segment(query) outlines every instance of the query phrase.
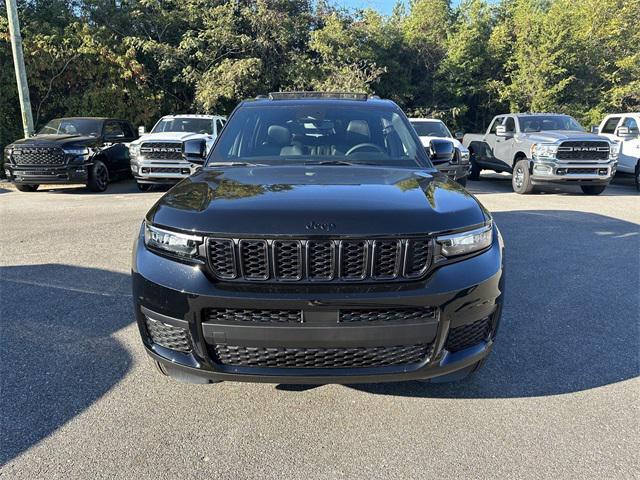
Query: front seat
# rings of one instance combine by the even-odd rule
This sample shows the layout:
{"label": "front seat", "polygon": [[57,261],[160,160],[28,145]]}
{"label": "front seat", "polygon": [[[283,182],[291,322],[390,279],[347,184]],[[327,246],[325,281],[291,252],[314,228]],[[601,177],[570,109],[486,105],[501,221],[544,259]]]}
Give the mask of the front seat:
{"label": "front seat", "polygon": [[268,155],[291,156],[302,155],[303,153],[300,146],[292,144],[292,136],[290,130],[286,127],[279,125],[272,125],[268,127],[267,134],[268,139],[262,146],[262,155]]}

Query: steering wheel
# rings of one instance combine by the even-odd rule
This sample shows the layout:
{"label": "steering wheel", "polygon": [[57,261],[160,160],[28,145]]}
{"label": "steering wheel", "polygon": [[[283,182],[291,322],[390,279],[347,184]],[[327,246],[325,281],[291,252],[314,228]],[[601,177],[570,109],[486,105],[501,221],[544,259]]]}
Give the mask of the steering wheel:
{"label": "steering wheel", "polygon": [[345,154],[345,156],[348,156],[352,154],[356,151],[363,148],[372,148],[383,154],[387,153],[379,146],[375,144],[371,143],[360,143],[350,148]]}

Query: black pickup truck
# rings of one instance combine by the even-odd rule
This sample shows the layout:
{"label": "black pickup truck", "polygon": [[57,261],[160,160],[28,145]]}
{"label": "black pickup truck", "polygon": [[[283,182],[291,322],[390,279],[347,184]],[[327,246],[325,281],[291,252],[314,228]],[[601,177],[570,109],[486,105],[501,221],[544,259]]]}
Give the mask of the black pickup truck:
{"label": "black pickup truck", "polygon": [[396,103],[360,94],[324,94],[320,92],[287,92],[243,102],[237,107],[207,157],[206,140],[187,140],[182,147],[187,161],[204,164],[202,170],[179,182],[148,211],[134,246],[132,273],[135,313],[145,347],[160,373],[196,383],[232,380],[315,384],[415,380],[456,380],[478,369],[491,351],[500,317],[504,288],[502,238],[489,212],[465,189],[434,168],[414,129]]}
{"label": "black pickup truck", "polygon": [[17,189],[24,192],[35,192],[40,184],[84,184],[93,192],[104,192],[110,180],[121,174],[130,175],[129,154],[127,143],[137,138],[134,130],[129,122],[110,118],[74,117],[54,119],[49,122],[34,136],[19,140],[7,146],[4,151],[4,167],[7,178],[13,181]]}

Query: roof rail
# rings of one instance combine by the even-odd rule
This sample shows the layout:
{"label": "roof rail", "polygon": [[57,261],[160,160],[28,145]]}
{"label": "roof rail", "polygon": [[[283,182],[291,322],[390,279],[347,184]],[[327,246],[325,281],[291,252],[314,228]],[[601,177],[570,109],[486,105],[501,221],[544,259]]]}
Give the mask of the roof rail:
{"label": "roof rail", "polygon": [[285,100],[309,98],[316,98],[337,99],[350,100],[365,101],[369,99],[369,95],[365,93],[345,92],[327,92],[305,91],[293,91],[289,92],[270,92],[268,98],[271,100]]}

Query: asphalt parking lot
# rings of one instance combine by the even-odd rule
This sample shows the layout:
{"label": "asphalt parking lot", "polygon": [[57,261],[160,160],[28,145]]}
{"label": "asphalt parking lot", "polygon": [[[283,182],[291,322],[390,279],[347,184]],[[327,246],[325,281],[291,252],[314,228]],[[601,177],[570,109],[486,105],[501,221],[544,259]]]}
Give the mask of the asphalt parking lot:
{"label": "asphalt parking lot", "polygon": [[578,189],[551,190],[544,194],[519,196],[511,192],[509,175],[489,175],[468,187],[494,215],[507,244],[507,297],[496,349],[484,369],[469,382],[443,385],[412,383],[320,387],[233,383],[203,386],[181,384],[159,376],[149,367],[133,319],[129,277],[131,245],[144,214],[163,192],[138,193],[132,181],[112,184],[106,194],[91,194],[81,188],[58,188],[25,194],[0,186],[0,477],[7,478],[432,478],[637,478],[640,465],[639,297],[640,293],[640,198],[629,179],[618,180],[599,197],[583,196]]}

